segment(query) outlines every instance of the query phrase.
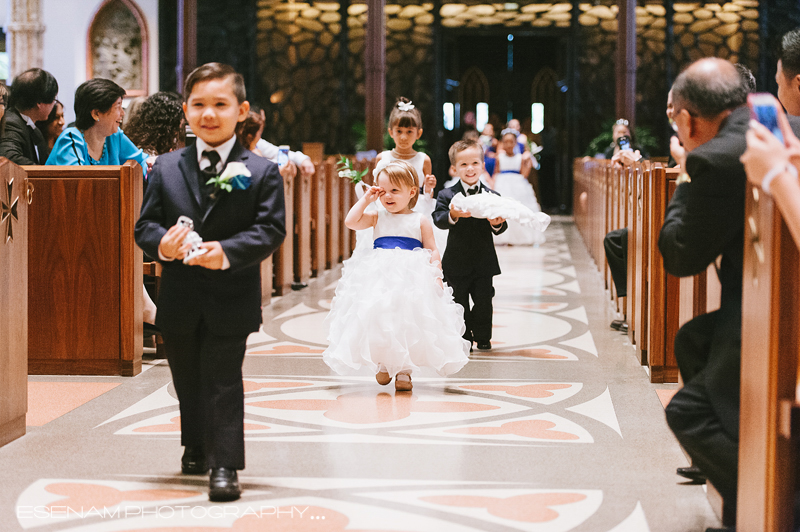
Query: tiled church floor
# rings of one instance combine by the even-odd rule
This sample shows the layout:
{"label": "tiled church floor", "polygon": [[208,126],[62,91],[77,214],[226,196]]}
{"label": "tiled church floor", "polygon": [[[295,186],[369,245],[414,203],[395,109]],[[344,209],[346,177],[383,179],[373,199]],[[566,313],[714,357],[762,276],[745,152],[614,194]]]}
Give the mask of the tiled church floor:
{"label": "tiled church floor", "polygon": [[687,462],[666,425],[658,393],[671,386],[651,385],[625,337],[607,329],[612,316],[600,280],[573,225],[556,221],[547,231],[548,243],[539,248],[515,247],[498,249],[504,274],[496,278],[494,351],[476,353],[460,373],[445,379],[429,374],[415,375],[413,394],[395,393],[392,386],[380,387],[372,376],[340,377],[332,374],[320,359],[326,336],[322,323],[335,287],[338,269],[265,308],[265,330],[252,338],[245,363],[247,468],[240,473],[244,497],[233,504],[208,503],[204,477],[181,476],[177,405],[165,361],[152,361],[138,377],[32,377],[28,435],[0,449],[0,532],[26,529],[47,532],[146,531],[150,532],[361,531],[457,532],[476,531],[598,532],[699,531],[718,525],[701,486],[683,484],[673,471]]}

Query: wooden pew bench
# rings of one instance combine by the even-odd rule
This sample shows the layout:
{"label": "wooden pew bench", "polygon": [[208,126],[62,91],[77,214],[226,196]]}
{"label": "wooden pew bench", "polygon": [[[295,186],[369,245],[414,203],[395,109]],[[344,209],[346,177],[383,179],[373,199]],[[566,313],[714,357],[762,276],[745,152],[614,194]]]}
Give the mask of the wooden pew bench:
{"label": "wooden pew bench", "polygon": [[141,249],[134,243],[134,226],[139,214],[142,197],[142,172],[139,164],[128,162],[121,166],[25,166],[29,181],[35,186],[29,212],[28,327],[28,373],[33,374],[116,375],[131,376],[140,373],[142,353],[142,278],[143,262]]}

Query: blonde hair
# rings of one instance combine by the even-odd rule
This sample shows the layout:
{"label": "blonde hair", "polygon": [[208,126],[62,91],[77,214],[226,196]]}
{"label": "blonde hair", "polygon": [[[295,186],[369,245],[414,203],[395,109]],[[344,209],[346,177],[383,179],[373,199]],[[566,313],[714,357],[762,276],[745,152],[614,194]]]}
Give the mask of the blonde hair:
{"label": "blonde hair", "polygon": [[406,187],[416,191],[415,195],[411,197],[408,206],[411,210],[416,205],[419,194],[419,187],[416,170],[407,162],[400,160],[396,160],[391,162],[380,171],[375,177],[375,184],[377,185],[379,176],[384,173],[388,178],[391,184],[398,187]]}

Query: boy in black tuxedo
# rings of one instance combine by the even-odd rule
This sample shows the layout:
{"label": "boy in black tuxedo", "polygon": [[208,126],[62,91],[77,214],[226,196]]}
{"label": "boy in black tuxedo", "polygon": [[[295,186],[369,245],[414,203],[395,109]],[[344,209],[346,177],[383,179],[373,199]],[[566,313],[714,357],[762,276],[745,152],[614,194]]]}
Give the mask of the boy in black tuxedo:
{"label": "boy in black tuxedo", "polygon": [[[492,320],[493,276],[501,274],[494,246],[493,235],[503,233],[509,227],[503,218],[486,219],[472,218],[470,213],[451,208],[450,203],[453,197],[460,192],[467,196],[477,193],[497,193],[480,183],[479,178],[484,171],[484,156],[482,146],[474,140],[463,140],[455,143],[449,150],[450,161],[459,181],[452,186],[439,192],[436,207],[432,215],[436,226],[444,230],[449,230],[447,244],[442,262],[444,279],[453,288],[455,301],[463,307],[466,327],[464,338],[471,342],[476,341],[478,350],[491,350]],[[471,310],[469,303],[470,295],[474,303]]]}
{"label": "boy in black tuxedo", "polygon": [[[249,111],[242,77],[229,66],[211,62],[193,71],[185,82],[183,107],[189,124],[198,137],[195,145],[159,156],[150,172],[140,218],[135,227],[136,242],[148,256],[159,257],[163,268],[156,323],[161,330],[180,407],[182,445],[186,446],[182,461],[183,474],[204,474],[211,469],[209,497],[211,501],[228,501],[240,498],[237,470],[244,468],[244,398],[242,367],[248,334],[257,331],[261,323],[260,263],[276,250],[286,237],[283,184],[276,165],[244,149],[236,140],[235,129]],[[192,245],[185,243],[189,229],[176,224],[182,214],[192,219],[205,253],[182,262]],[[208,184],[209,179],[233,173],[229,188]]]}

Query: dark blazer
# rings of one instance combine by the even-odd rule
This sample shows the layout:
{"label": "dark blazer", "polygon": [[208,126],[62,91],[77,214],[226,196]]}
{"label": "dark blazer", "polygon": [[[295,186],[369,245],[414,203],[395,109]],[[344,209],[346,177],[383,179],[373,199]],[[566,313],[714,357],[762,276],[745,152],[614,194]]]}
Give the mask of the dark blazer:
{"label": "dark blazer", "polygon": [[[0,140],[0,155],[19,165],[43,165],[47,159],[49,150],[43,136],[39,130],[29,126],[25,120],[15,108],[9,108],[6,113],[5,129]],[[37,158],[35,145],[38,149],[39,157]]]}
{"label": "dark blazer", "polygon": [[740,157],[746,149],[745,135],[750,117],[747,106],[735,109],[723,123],[716,137],[690,152],[686,161],[686,170],[692,181],[678,186],[667,208],[664,222],[659,238],[659,246],[667,272],[680,277],[691,276],[702,272],[721,254],[722,260],[718,272],[721,285],[721,306],[714,330],[707,331],[710,342],[709,360],[705,374],[708,396],[725,429],[734,437],[738,438],[739,371],[741,347],[741,316],[745,193],[746,175]]}
{"label": "dark blazer", "polygon": [[162,237],[182,214],[193,219],[195,231],[206,241],[219,241],[230,263],[230,269],[215,272],[198,266],[186,266],[180,260],[164,262],[155,323],[166,332],[192,333],[202,318],[210,332],[219,335],[245,335],[258,330],[261,320],[260,264],[281,245],[286,235],[283,181],[275,164],[246,150],[236,142],[226,163],[237,161],[244,162],[252,175],[248,190],[221,191],[205,210],[201,206],[198,159],[195,145],[159,156],[150,173],[140,216],[135,228],[136,243],[151,257],[158,257],[158,247]]}
{"label": "dark blazer", "polygon": [[[435,209],[432,215],[435,225],[441,229],[449,231],[446,248],[442,262],[443,272],[446,277],[484,276],[493,276],[501,273],[494,245],[493,234],[500,234],[509,227],[505,221],[499,230],[494,231],[487,219],[473,218],[459,218],[454,226],[449,223],[450,201],[459,192],[467,194],[459,179],[454,185],[439,192]],[[488,193],[499,194],[481,183],[481,193]]]}

